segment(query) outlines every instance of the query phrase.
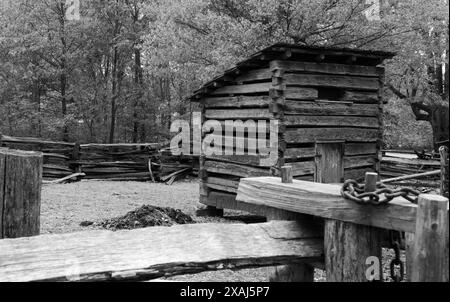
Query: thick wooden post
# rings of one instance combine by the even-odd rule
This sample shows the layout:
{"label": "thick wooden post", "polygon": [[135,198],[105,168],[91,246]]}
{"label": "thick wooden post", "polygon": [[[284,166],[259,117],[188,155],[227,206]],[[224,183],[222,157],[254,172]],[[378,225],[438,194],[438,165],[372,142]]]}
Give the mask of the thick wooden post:
{"label": "thick wooden post", "polygon": [[0,149],[0,238],[12,238],[25,237],[39,235],[40,225],[40,208],[43,159],[42,153],[38,152],[29,152],[16,150]]}
{"label": "thick wooden post", "polygon": [[441,161],[441,186],[440,191],[441,195],[447,198],[449,198],[449,151],[447,147],[443,146],[439,149]]}
{"label": "thick wooden post", "polygon": [[[326,276],[328,282],[367,282],[366,270],[368,269],[366,262],[369,257],[377,257],[380,263],[382,258],[381,236],[381,232],[375,228],[334,220],[325,220],[325,227],[324,243]],[[321,171],[316,176],[316,181],[324,183],[341,182],[343,175],[343,144],[335,144],[317,144],[316,148],[316,152],[319,157],[316,161],[318,171]],[[376,186],[377,178],[374,173],[366,175],[366,189],[373,190]],[[381,278],[381,266],[380,266],[380,280]]]}
{"label": "thick wooden post", "polygon": [[405,238],[406,266],[405,264],[406,270],[406,281],[411,282],[411,278],[413,270],[414,270],[413,265],[413,255],[415,240],[415,234],[413,233],[405,233]]}
{"label": "thick wooden post", "polygon": [[[272,267],[274,270],[269,278],[271,282],[314,282],[314,267],[308,264],[293,264],[289,265]],[[311,222],[312,217],[305,215],[284,211],[276,209],[272,209],[266,213],[267,221],[280,220],[296,220],[305,224],[305,227],[311,228],[308,222]],[[283,183],[293,183],[293,175],[291,166],[283,166],[281,169],[281,177]]]}
{"label": "thick wooden post", "polygon": [[413,269],[411,279],[412,282],[449,282],[449,228],[448,205],[448,199],[444,197],[436,195],[429,195],[425,194],[420,196],[418,202],[417,221],[416,226],[415,241],[413,253]]}
{"label": "thick wooden post", "polygon": [[[80,145],[79,143],[75,143],[73,150],[72,156],[72,160],[75,162],[78,162],[80,158]],[[72,167],[74,173],[81,173],[81,165],[78,163],[74,163]]]}

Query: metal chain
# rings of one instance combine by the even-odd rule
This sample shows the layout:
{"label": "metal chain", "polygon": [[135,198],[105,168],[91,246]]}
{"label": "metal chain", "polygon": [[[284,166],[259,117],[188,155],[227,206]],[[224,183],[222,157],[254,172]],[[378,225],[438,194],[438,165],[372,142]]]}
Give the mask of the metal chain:
{"label": "metal chain", "polygon": [[354,180],[347,180],[344,184],[341,190],[341,195],[346,199],[351,200],[359,204],[370,204],[378,206],[387,204],[394,199],[401,196],[412,203],[417,204],[417,200],[420,192],[416,190],[408,188],[390,189],[386,186],[384,184],[378,183],[375,192],[365,192],[365,188],[364,184],[360,184]]}
{"label": "metal chain", "polygon": [[[394,199],[398,197],[402,197],[412,203],[417,204],[420,192],[414,189],[406,188],[390,189],[382,183],[378,183],[375,192],[365,192],[365,184],[360,184],[354,180],[347,180],[344,184],[341,190],[341,195],[346,199],[351,200],[359,204],[366,205],[371,204],[377,206],[386,205]],[[405,272],[404,264],[400,257],[400,251],[401,233],[392,231],[391,234],[391,244],[396,256],[390,263],[390,273],[391,277],[394,282],[400,282],[404,280]],[[394,233],[398,234],[396,239]]]}

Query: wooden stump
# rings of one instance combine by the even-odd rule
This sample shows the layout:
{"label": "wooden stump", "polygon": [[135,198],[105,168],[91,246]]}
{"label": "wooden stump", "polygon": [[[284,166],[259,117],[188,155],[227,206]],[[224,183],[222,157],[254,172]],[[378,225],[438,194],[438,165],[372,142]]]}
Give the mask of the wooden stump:
{"label": "wooden stump", "polygon": [[448,205],[448,199],[442,196],[425,194],[419,196],[418,205],[415,241],[413,252],[413,269],[411,277],[412,282],[449,282],[449,228]]}
{"label": "wooden stump", "polygon": [[4,149],[0,149],[0,238],[12,238],[25,237],[39,235],[40,227],[40,213],[41,191],[42,180],[43,158],[42,153],[38,152],[32,152]]}
{"label": "wooden stump", "polygon": [[325,226],[325,235],[324,239],[325,245],[325,256],[326,274],[327,282],[367,282],[366,271],[366,260],[370,257],[376,257],[381,260],[381,245],[380,232],[374,231],[373,227],[362,226],[334,220],[327,220]]}

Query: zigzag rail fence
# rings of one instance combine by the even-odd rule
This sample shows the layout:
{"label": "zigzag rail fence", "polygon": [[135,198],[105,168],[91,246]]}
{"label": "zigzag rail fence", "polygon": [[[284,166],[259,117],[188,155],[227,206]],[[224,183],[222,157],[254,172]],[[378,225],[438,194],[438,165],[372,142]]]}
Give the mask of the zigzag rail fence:
{"label": "zigzag rail fence", "polygon": [[[269,222],[257,224],[199,224],[178,226],[170,228],[160,227],[118,232],[94,231],[71,234],[39,235],[39,215],[42,172],[42,153],[1,149],[0,155],[0,230],[0,259],[0,281],[142,281],[168,276],[231,268],[243,268],[267,266],[276,266],[272,281],[313,281],[313,267],[325,268],[328,281],[366,281],[375,275],[370,274],[377,259],[381,261],[382,235],[384,230],[402,231],[412,235],[407,248],[410,281],[448,281],[448,222],[448,198],[434,195],[419,195],[418,206],[399,197],[384,206],[361,205],[343,198],[340,193],[341,185],[292,180],[291,167],[282,167],[282,178],[267,177],[242,179],[239,186],[237,199],[241,202],[251,205],[266,213]],[[375,187],[376,177],[368,175],[366,188]]]}

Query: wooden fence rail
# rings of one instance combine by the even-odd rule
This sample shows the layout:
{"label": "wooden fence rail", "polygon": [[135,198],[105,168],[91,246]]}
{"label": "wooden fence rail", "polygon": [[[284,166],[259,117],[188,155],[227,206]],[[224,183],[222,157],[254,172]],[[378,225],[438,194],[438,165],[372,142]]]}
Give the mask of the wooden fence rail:
{"label": "wooden fence rail", "polygon": [[[340,196],[341,185],[317,183],[292,180],[292,167],[283,167],[281,178],[266,177],[242,179],[237,190],[237,200],[251,208],[264,212],[270,222],[258,224],[196,224],[171,227],[159,227],[120,232],[99,231],[20,238],[15,237],[38,235],[42,156],[38,153],[0,149],[0,199],[0,232],[5,239],[0,240],[0,281],[76,281],[147,280],[168,276],[231,268],[243,268],[267,266],[276,266],[271,281],[313,281],[313,267],[325,268],[328,281],[368,281],[367,265],[369,258],[374,258],[381,262],[381,248],[383,244],[380,229],[408,232],[407,264],[411,281],[449,281],[449,204],[447,198],[434,195],[419,195],[418,206],[399,197],[384,206],[361,205]],[[374,190],[377,179],[377,174],[367,173],[366,178],[366,192]],[[330,167],[325,164],[335,157],[323,156],[319,166],[324,172],[326,168],[342,172],[339,164]],[[328,171],[317,181],[333,181],[333,175],[340,178],[339,174]],[[32,231],[22,233],[25,228]]]}
{"label": "wooden fence rail", "polygon": [[305,261],[321,261],[323,257],[323,245],[318,233],[305,231],[295,222],[272,222],[268,223],[248,225],[242,224],[196,224],[171,227],[158,227],[129,231],[98,231],[56,235],[46,235],[30,238],[0,240],[0,282],[11,281],[19,282],[26,281],[115,281],[149,280],[162,277],[215,270],[279,265]]}
{"label": "wooden fence rail", "polygon": [[[83,144],[40,140],[35,138],[11,137],[0,134],[0,146],[12,149],[31,151],[38,151],[43,153],[43,177],[47,180],[63,179],[76,173],[84,173],[84,179],[141,181],[154,180],[161,177],[168,176],[184,169],[192,174],[198,164],[194,157],[177,157],[169,155],[162,149],[164,144],[155,143],[137,144]],[[167,178],[170,180],[179,176],[178,174]]]}

